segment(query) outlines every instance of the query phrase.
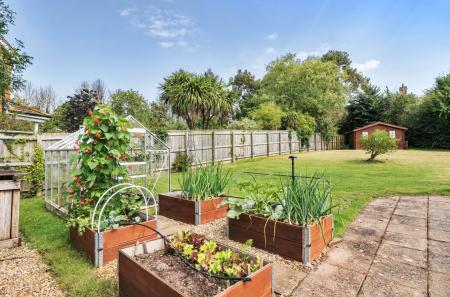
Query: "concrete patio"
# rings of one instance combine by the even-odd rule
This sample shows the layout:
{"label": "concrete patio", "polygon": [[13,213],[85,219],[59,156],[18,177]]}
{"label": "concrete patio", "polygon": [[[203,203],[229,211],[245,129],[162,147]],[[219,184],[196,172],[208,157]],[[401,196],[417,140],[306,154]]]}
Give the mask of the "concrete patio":
{"label": "concrete patio", "polygon": [[365,296],[369,297],[388,296],[417,296],[446,297],[450,296],[450,198],[437,196],[408,197],[408,196],[376,199],[368,205],[348,228],[341,242],[330,249],[326,259],[312,272],[303,279],[291,295],[296,297],[303,296],[343,296]]}

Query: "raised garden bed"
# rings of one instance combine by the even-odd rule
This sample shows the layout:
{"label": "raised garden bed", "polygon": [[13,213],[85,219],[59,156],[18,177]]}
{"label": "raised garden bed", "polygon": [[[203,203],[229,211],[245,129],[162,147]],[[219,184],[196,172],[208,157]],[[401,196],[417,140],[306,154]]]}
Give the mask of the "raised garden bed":
{"label": "raised garden bed", "polygon": [[329,215],[322,218],[320,225],[315,223],[307,227],[285,223],[279,221],[277,222],[258,215],[250,215],[243,213],[236,219],[228,218],[228,235],[231,240],[242,242],[252,239],[254,247],[261,248],[288,258],[300,261],[306,264],[318,257],[332,240],[333,232],[333,216]]}
{"label": "raised garden bed", "polygon": [[[158,240],[148,241],[136,246],[123,249],[119,253],[119,286],[120,296],[125,297],[197,297],[197,296],[208,297],[216,296],[225,297],[225,296],[266,297],[272,296],[272,265],[269,263],[263,263],[259,269],[249,275],[252,281],[238,281],[234,283],[206,276],[190,268],[177,256],[167,252],[162,239],[156,239]],[[249,256],[253,260],[257,258]]]}
{"label": "raised garden bed", "polygon": [[[87,256],[95,266],[100,267],[113,260],[117,259],[119,250],[122,248],[135,245],[137,241],[141,242],[147,240],[155,239],[157,237],[156,232],[146,227],[138,225],[131,225],[127,226],[122,226],[115,230],[109,230],[101,232],[96,232],[90,228],[86,228],[84,233],[80,236],[76,227],[70,227],[69,234],[71,244],[78,250],[87,255]],[[157,220],[152,218],[150,220],[140,223],[157,230]]]}
{"label": "raised garden bed", "polygon": [[159,194],[159,213],[162,215],[175,220],[185,222],[185,223],[198,225],[207,223],[225,217],[229,206],[225,205],[219,206],[224,198],[222,197],[212,198],[204,200],[195,201],[184,198],[181,191],[173,192]]}

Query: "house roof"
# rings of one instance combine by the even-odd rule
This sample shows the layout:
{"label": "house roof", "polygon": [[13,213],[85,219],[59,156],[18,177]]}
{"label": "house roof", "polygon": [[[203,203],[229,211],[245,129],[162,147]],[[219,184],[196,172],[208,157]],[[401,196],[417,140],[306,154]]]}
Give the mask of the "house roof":
{"label": "house roof", "polygon": [[1,34],[0,36],[0,44],[5,47],[9,49],[13,49],[13,48],[8,42]]}
{"label": "house roof", "polygon": [[30,106],[24,103],[10,102],[8,105],[7,113],[14,115],[17,119],[19,119],[36,123],[42,123],[50,119],[52,116],[48,114],[39,110],[38,108]]}
{"label": "house roof", "polygon": [[402,130],[408,130],[408,128],[401,126],[391,124],[379,121],[377,121],[362,127],[357,128],[349,132],[355,132],[361,130],[366,129],[370,127],[378,125],[382,125],[391,127]]}

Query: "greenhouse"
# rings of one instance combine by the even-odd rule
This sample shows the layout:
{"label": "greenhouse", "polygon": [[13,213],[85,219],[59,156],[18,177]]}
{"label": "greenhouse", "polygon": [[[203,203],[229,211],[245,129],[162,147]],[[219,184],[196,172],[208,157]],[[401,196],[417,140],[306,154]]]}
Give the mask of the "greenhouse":
{"label": "greenhouse", "polygon": [[[156,196],[155,190],[158,184],[159,179],[163,171],[168,171],[168,190],[170,191],[170,153],[170,149],[167,144],[150,131],[132,116],[128,116],[127,119],[130,125],[128,129],[131,135],[131,141],[128,150],[129,160],[119,163],[128,169],[128,182],[137,185],[146,187]],[[65,215],[66,211],[66,204],[70,198],[67,195],[68,186],[70,182],[71,171],[78,165],[70,160],[78,154],[77,147],[79,137],[85,133],[84,129],[82,126],[79,130],[69,135],[65,138],[48,147],[44,152],[45,158],[45,182],[44,186],[46,207],[52,211],[60,215]]]}

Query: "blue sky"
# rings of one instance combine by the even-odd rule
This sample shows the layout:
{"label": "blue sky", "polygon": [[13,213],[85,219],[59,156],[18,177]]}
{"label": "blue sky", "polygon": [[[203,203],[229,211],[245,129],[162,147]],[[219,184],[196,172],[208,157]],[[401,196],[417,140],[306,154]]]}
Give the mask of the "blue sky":
{"label": "blue sky", "polygon": [[261,78],[266,64],[275,58],[288,52],[297,53],[300,58],[309,55],[319,55],[332,48],[349,52],[354,64],[376,84],[383,88],[397,89],[403,81],[412,91],[418,94],[431,87],[436,76],[450,71],[450,1],[277,1],[237,0],[233,1],[131,0],[5,0],[17,13],[16,26],[12,28],[10,36],[16,37],[25,42],[27,52],[34,57],[34,64],[27,69],[24,77],[35,85],[52,85],[60,99],[72,94],[82,80],[103,79],[111,92],[118,88],[139,90],[149,101],[158,97],[158,86],[166,75],[181,68],[198,73],[210,68],[226,80],[240,68],[249,70]]}

